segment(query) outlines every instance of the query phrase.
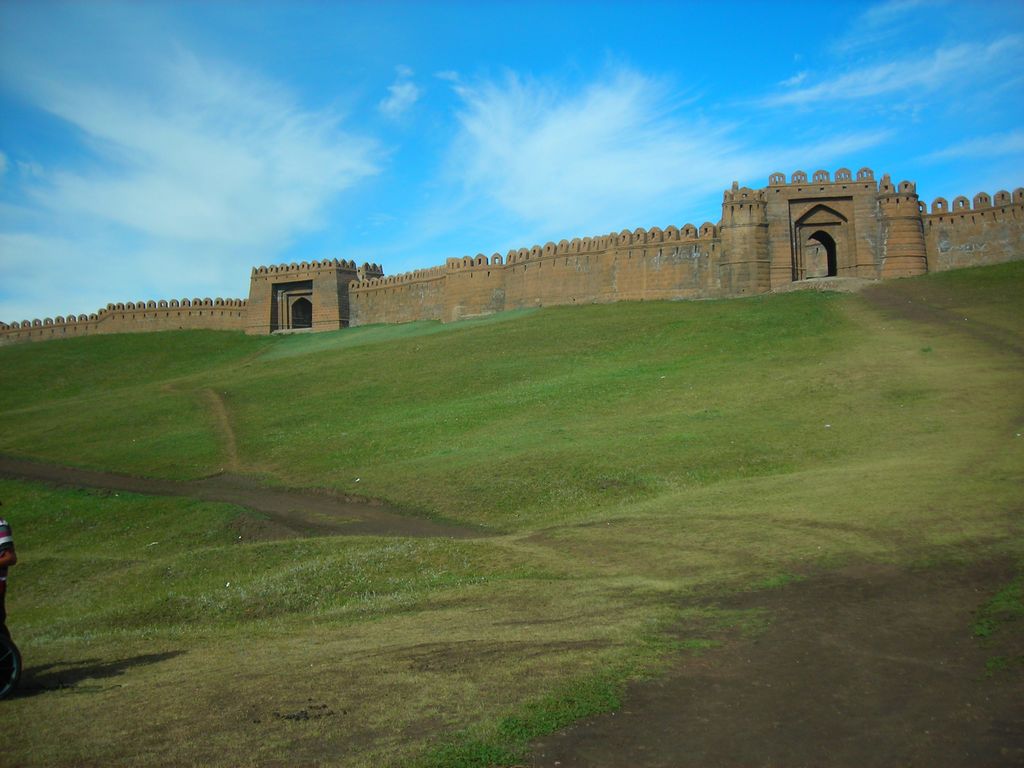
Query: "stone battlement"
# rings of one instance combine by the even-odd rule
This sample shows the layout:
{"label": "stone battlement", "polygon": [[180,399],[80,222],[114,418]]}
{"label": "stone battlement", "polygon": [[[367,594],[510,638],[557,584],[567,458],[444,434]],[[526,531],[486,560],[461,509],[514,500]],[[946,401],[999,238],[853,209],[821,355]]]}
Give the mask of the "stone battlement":
{"label": "stone battlement", "polygon": [[877,181],[873,169],[812,172],[771,173],[766,187],[755,189],[734,184],[723,193],[721,220],[694,225],[639,228],[512,249],[506,253],[448,258],[443,265],[387,276],[379,264],[336,259],[252,267],[248,299],[195,299],[117,303],[89,315],[69,315],[0,325],[0,344],[93,334],[192,328],[213,328],[259,334],[306,329],[317,331],[358,325],[432,319],[451,321],[515,308],[631,300],[677,300],[742,296],[798,287],[803,280],[816,279],[819,285],[876,280],[1024,258],[1024,188],[947,199],[935,197],[929,212],[913,181],[893,182],[887,173]]}
{"label": "stone battlement", "polygon": [[22,341],[33,341],[128,332],[192,329],[243,330],[247,307],[247,300],[219,298],[202,298],[110,303],[93,313],[20,321],[9,324],[0,322],[0,344]]}

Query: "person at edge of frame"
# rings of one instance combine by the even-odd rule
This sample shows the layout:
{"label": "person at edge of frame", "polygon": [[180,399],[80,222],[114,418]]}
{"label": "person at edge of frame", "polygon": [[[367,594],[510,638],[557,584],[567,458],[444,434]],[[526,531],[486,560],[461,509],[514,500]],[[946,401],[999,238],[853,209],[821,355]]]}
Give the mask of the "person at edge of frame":
{"label": "person at edge of frame", "polygon": [[[6,625],[6,614],[5,597],[8,568],[17,564],[17,558],[10,526],[6,520],[0,517],[0,632],[10,640],[10,633]],[[0,507],[2,507],[2,501],[0,501]]]}

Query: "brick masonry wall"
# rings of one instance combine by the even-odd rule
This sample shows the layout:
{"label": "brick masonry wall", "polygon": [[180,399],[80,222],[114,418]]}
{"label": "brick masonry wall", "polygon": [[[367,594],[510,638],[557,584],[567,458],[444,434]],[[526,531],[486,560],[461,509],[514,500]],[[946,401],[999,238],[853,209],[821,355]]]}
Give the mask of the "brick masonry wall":
{"label": "brick masonry wall", "polygon": [[841,168],[832,176],[820,169],[809,179],[803,171],[794,171],[788,183],[782,173],[773,174],[765,191],[769,229],[770,286],[773,290],[793,281],[793,230],[802,218],[814,215],[815,209],[835,211],[837,220],[845,219],[843,237],[846,246],[838,265],[838,277],[877,278],[881,267],[880,246],[882,238],[878,199],[878,185],[870,168],[862,168],[854,175],[849,169]]}
{"label": "brick masonry wall", "polygon": [[252,269],[249,300],[191,300],[112,304],[98,313],[0,325],[0,344],[96,334],[203,328],[265,334],[274,331],[274,285],[305,283],[312,287],[312,330],[330,330],[347,326],[425,320],[453,321],[518,308],[631,300],[674,300],[738,296],[787,287],[797,270],[810,277],[821,277],[823,241],[831,244],[838,276],[874,279],[904,276],[1024,258],[1024,188],[955,199],[951,205],[939,197],[928,214],[911,181],[893,185],[887,174],[877,183],[872,170],[864,167],[855,174],[842,167],[832,177],[828,172],[773,174],[763,190],[734,187],[724,193],[721,222],[693,226],[641,229],[512,250],[505,255],[450,258],[445,265],[385,278],[379,265],[333,259]]}
{"label": "brick masonry wall", "polygon": [[349,324],[354,326],[378,323],[398,323],[422,320],[444,320],[445,270],[443,266],[401,275],[375,278],[349,284]]}
{"label": "brick masonry wall", "polygon": [[26,341],[35,341],[103,334],[191,329],[244,330],[247,312],[246,301],[238,299],[208,299],[137,302],[111,304],[95,313],[52,318],[8,324],[0,324],[0,345]]}
{"label": "brick masonry wall", "polygon": [[274,286],[286,283],[312,282],[312,330],[336,330],[349,324],[349,285],[364,276],[381,274],[380,266],[365,264],[360,268],[352,261],[332,259],[329,260],[254,267],[250,276],[249,310],[244,327],[247,334],[268,334],[276,330],[284,321],[280,318],[275,319],[272,305]]}
{"label": "brick masonry wall", "polygon": [[716,228],[708,222],[699,229],[693,226],[643,229],[510,251],[504,259],[501,255],[449,259],[445,266],[351,285],[349,289],[352,325],[432,319],[451,321],[518,308],[628,300],[681,299],[703,298],[722,295],[715,264],[718,245]]}
{"label": "brick masonry wall", "polygon": [[964,197],[955,198],[951,206],[944,198],[937,198],[932,204],[931,213],[923,216],[924,233],[929,271],[940,271],[1024,259],[1024,188],[1018,188],[1012,193],[1001,191],[991,198],[987,193],[979,193],[972,201]]}

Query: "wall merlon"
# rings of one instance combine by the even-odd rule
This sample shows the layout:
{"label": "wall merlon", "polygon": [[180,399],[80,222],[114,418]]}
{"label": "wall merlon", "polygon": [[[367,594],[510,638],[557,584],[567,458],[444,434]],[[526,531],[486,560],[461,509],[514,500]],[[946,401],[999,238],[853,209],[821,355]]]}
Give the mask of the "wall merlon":
{"label": "wall merlon", "polygon": [[979,192],[971,199],[963,195],[957,196],[950,204],[944,197],[938,197],[933,200],[929,216],[936,216],[954,214],[965,214],[973,212],[989,211],[996,212],[1007,207],[1024,205],[1024,189],[1019,188],[1012,194],[1004,189],[992,196],[984,192]]}
{"label": "wall merlon", "polygon": [[893,182],[887,173],[877,183],[870,167],[853,172],[843,166],[831,174],[822,168],[813,172],[771,173],[766,187],[754,189],[734,183],[723,192],[721,221],[714,223],[640,227],[511,249],[488,257],[481,253],[446,259],[442,265],[385,276],[380,264],[332,258],[251,268],[249,299],[191,298],[111,303],[94,313],[0,323],[0,344],[84,335],[186,328],[234,329],[261,335],[283,329],[331,330],[353,325],[435,319],[446,322],[515,308],[626,300],[689,299],[759,294],[795,281],[831,276],[880,279],[1024,258],[1024,188],[934,200],[929,208],[918,196],[915,181]]}
{"label": "wall merlon", "polygon": [[[849,184],[856,182],[874,182],[874,173],[872,169],[864,167],[858,171],[855,178],[850,169],[843,167],[836,170],[831,179],[828,171],[823,169],[815,171],[809,180],[807,173],[801,170],[794,171],[791,175],[788,182],[784,173],[776,171],[768,176],[768,188],[817,185],[821,186]],[[767,189],[750,191],[760,193],[763,198],[767,200]],[[737,191],[738,184],[734,181],[733,192]],[[728,200],[729,191],[725,192]]]}

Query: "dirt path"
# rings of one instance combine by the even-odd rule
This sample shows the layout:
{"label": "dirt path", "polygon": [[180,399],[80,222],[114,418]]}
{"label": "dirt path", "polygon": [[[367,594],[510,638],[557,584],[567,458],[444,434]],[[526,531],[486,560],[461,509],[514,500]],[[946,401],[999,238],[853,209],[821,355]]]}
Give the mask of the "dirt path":
{"label": "dirt path", "polygon": [[223,474],[196,481],[179,481],[145,478],[26,461],[0,456],[0,477],[38,481],[63,486],[121,491],[153,495],[186,497],[207,501],[226,502],[264,513],[266,520],[251,517],[239,520],[240,531],[249,539],[325,535],[361,535],[469,538],[481,535],[473,530],[406,515],[379,503],[305,490],[266,488],[241,475]]}
{"label": "dirt path", "polygon": [[[765,609],[772,622],[757,638],[727,640],[724,647],[684,659],[666,677],[630,686],[622,711],[585,721],[535,744],[531,767],[580,768],[798,766],[931,766],[1024,766],[1024,670],[1017,668],[986,676],[986,660],[994,656],[1024,654],[1021,633],[987,646],[972,635],[973,612],[1014,576],[1006,563],[907,572],[880,566],[852,568],[771,591],[741,595],[721,604],[726,607]],[[682,637],[700,635],[701,627],[683,627]]]}
{"label": "dirt path", "polygon": [[[755,638],[719,637],[723,645],[702,655],[680,657],[669,672],[655,680],[635,683],[628,688],[621,711],[587,720],[535,743],[527,765],[537,768],[658,768],[819,767],[823,768],[1024,766],[1024,632],[1015,627],[985,643],[973,635],[972,626],[977,609],[1016,576],[1011,563],[990,563],[964,567],[909,571],[879,566],[851,568],[767,592],[745,594],[720,603],[721,607],[761,609],[771,625]],[[985,323],[951,309],[951,297],[917,283],[890,283],[866,286],[860,294],[872,308],[892,316],[968,336],[1002,354],[1024,356],[1024,341],[1013,330]],[[996,657],[1019,660],[1015,666],[989,674],[985,663]],[[708,637],[700,625],[679,628],[680,638]]]}
{"label": "dirt path", "polygon": [[224,467],[227,472],[237,472],[241,469],[239,459],[235,434],[222,396],[213,389],[207,388],[200,391],[214,418],[215,429],[222,443],[224,458]]}
{"label": "dirt path", "polygon": [[1024,356],[1024,341],[1019,334],[1008,329],[980,321],[976,318],[964,317],[964,313],[945,306],[954,299],[949,294],[933,286],[914,281],[903,282],[889,281],[866,287],[860,294],[872,307],[889,315],[916,322],[939,327],[945,330],[968,336],[996,350]]}

